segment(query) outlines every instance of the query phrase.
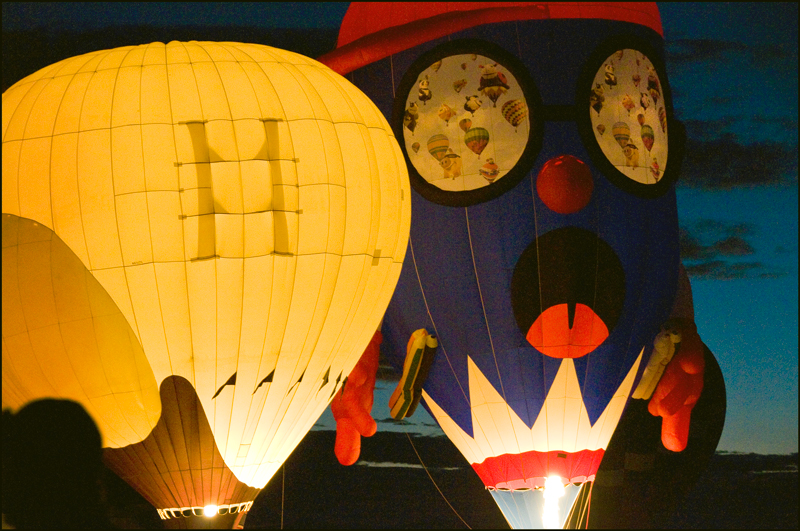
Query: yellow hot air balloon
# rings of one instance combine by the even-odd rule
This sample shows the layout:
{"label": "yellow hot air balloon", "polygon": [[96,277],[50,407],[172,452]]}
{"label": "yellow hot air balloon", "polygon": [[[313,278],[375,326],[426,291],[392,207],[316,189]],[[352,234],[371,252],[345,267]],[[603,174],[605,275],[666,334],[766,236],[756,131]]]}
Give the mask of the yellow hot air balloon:
{"label": "yellow hot air balloon", "polygon": [[166,518],[192,517],[208,506],[214,515],[243,512],[315,422],[356,363],[378,327],[399,276],[407,244],[410,220],[409,185],[402,154],[382,113],[359,89],[320,63],[294,53],[251,43],[169,42],[104,50],[64,60],[22,79],[3,94],[3,235],[3,408],[16,409],[39,397],[61,397],[79,401],[95,418],[104,436],[107,463],[138,489]]}

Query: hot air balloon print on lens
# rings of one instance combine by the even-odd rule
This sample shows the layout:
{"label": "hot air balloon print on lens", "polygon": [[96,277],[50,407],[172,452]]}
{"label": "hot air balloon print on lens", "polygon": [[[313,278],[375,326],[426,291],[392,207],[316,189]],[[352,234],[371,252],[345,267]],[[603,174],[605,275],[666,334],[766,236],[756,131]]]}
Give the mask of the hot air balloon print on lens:
{"label": "hot air balloon print on lens", "polygon": [[444,134],[436,134],[429,138],[427,144],[427,148],[431,156],[433,156],[440,163],[444,157],[450,145],[449,139]]}
{"label": "hot air balloon print on lens", "polygon": [[442,103],[437,113],[438,117],[445,122],[445,126],[449,125],[449,120],[455,115],[455,111],[445,103]]}
{"label": "hot air balloon print on lens", "polygon": [[613,125],[612,129],[612,133],[615,139],[621,148],[624,148],[627,144],[630,138],[630,128],[627,123],[623,122],[618,122]]}
{"label": "hot air balloon print on lens", "polygon": [[494,182],[497,177],[499,173],[499,166],[495,163],[493,158],[488,158],[483,166],[479,169],[479,173],[490,183]]}
{"label": "hot air balloon print on lens", "polygon": [[361,91],[320,63],[297,54],[253,43],[169,42],[104,50],[64,60],[22,79],[3,94],[3,160],[3,194],[3,406],[13,410],[36,398],[55,396],[79,401],[94,418],[105,438],[105,463],[130,483],[167,519],[197,517],[206,507],[217,515],[210,525],[230,527],[316,421],[361,356],[379,324],[398,277],[406,250],[410,215],[410,189],[402,153],[379,110]]}
{"label": "hot air balloon print on lens", "polygon": [[645,124],[641,126],[641,137],[642,141],[648,152],[652,151],[654,140],[654,131],[649,125]]}
{"label": "hot air balloon print on lens", "polygon": [[631,95],[625,94],[622,99],[621,103],[624,109],[629,113],[635,108],[635,104],[630,96]]}
{"label": "hot air balloon print on lens", "polygon": [[499,98],[507,92],[510,87],[503,72],[499,71],[497,62],[492,64],[478,65],[482,72],[479,81],[479,91],[481,92],[492,101],[494,107],[496,107],[496,103]]}
{"label": "hot air balloon print on lens", "polygon": [[[397,88],[396,102],[404,100],[403,128],[395,133],[402,133],[406,150],[407,162],[413,170],[410,177],[426,184],[435,195],[437,190],[450,194],[486,188],[491,181],[481,178],[480,168],[487,143],[494,147],[492,154],[505,170],[496,174],[495,180],[506,177],[512,171],[510,182],[525,175],[522,169],[514,174],[514,167],[528,147],[532,136],[529,115],[528,96],[534,96],[534,101],[538,102],[538,94],[527,94],[522,90],[527,74],[515,59],[501,48],[487,47],[485,42],[475,45],[482,52],[479,56],[467,47],[456,46],[451,50],[437,50],[425,57],[419,57],[405,73],[402,83]],[[476,77],[483,73],[489,78],[502,82],[507,100],[496,109],[487,105],[482,91],[468,92],[463,90],[460,97],[449,91],[451,85],[458,88],[466,82],[460,64],[469,65],[467,75]],[[420,103],[415,133],[408,128],[408,111],[418,99],[418,84],[428,75],[433,96],[427,109]],[[432,145],[442,142],[441,146],[430,153],[439,164],[439,168],[427,157],[415,157],[411,147],[418,137],[425,139],[436,137]],[[445,170],[446,176],[442,178],[443,158],[444,139],[435,135],[447,136],[447,147],[463,158],[460,171]],[[437,60],[443,63],[436,76],[430,75],[429,65]],[[478,157],[472,160],[464,154],[467,145]],[[498,88],[490,81],[484,81],[485,88]],[[458,124],[458,130],[451,130],[451,121]],[[502,193],[501,189],[512,184],[504,185],[491,193]]]}
{"label": "hot air balloon print on lens", "polygon": [[591,107],[598,115],[602,109],[605,101],[604,90],[602,86],[598,82],[592,90],[589,98],[589,102]]}
{"label": "hot air balloon print on lens", "polygon": [[418,153],[420,146],[419,142],[414,142],[412,145],[412,150],[415,152],[413,153]]}
{"label": "hot air balloon print on lens", "polygon": [[409,130],[413,134],[415,130],[418,123],[419,117],[419,105],[415,102],[410,102],[409,107],[405,110],[403,120],[403,126]]}
{"label": "hot air balloon print on lens", "polygon": [[490,139],[488,130],[481,127],[472,127],[464,134],[464,142],[471,151],[480,157],[480,155],[486,147]]}
{"label": "hot air balloon print on lens", "polygon": [[504,118],[507,121],[516,129],[528,116],[528,108],[524,101],[514,99],[507,102],[503,105],[501,111]]}

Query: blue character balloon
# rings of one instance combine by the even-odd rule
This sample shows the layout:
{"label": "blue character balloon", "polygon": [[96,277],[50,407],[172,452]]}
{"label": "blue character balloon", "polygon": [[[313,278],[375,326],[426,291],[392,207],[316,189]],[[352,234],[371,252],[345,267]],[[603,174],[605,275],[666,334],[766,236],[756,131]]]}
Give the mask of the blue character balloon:
{"label": "blue character balloon", "polygon": [[[582,484],[594,480],[614,431],[631,398],[647,399],[651,414],[663,416],[661,440],[675,453],[686,447],[692,409],[703,388],[704,349],[694,326],[690,287],[680,264],[675,186],[683,156],[684,128],[675,118],[664,61],[663,33],[656,4],[599,5],[519,4],[481,9],[458,3],[431,4],[423,10],[392,3],[353,3],[344,19],[337,49],[320,59],[364,90],[390,120],[405,155],[412,185],[412,224],[407,259],[383,324],[383,355],[405,375],[401,385],[412,411],[421,394],[422,403],[471,464],[514,527],[562,526]],[[413,145],[419,138],[441,138],[462,160],[460,176],[443,176],[436,158],[414,156]],[[470,126],[452,129],[435,116],[442,105],[461,110],[464,96],[451,87],[463,79],[465,93],[488,95],[495,105],[474,106],[451,119]],[[402,127],[405,110],[417,100],[421,81],[431,90],[430,105],[420,106],[415,132]],[[642,79],[657,87],[660,98],[630,114],[631,94],[637,94]],[[425,333],[436,338],[434,349],[419,342]],[[638,164],[630,164],[630,151],[639,151]],[[483,176],[490,160],[494,179]],[[566,496],[559,505],[548,492]],[[511,108],[525,110],[508,119]],[[531,519],[529,506],[542,516]]]}

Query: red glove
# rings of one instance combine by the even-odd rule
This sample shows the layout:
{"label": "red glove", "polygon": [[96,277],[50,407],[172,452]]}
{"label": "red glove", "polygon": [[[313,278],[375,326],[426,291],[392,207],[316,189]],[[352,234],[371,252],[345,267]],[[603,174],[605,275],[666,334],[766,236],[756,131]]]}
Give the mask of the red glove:
{"label": "red glove", "polygon": [[337,424],[337,433],[334,451],[339,462],[343,465],[349,466],[356,462],[360,454],[361,436],[370,437],[377,431],[377,424],[370,414],[373,403],[373,395],[379,361],[379,348],[382,341],[382,334],[377,330],[364,353],[348,377],[344,386],[336,395],[331,403],[331,410]]}
{"label": "red glove", "polygon": [[679,323],[682,337],[678,351],[665,369],[648,405],[648,410],[652,415],[663,417],[661,438],[665,448],[679,453],[687,446],[691,415],[691,411],[701,395],[704,378],[704,348],[694,323],[680,318]]}

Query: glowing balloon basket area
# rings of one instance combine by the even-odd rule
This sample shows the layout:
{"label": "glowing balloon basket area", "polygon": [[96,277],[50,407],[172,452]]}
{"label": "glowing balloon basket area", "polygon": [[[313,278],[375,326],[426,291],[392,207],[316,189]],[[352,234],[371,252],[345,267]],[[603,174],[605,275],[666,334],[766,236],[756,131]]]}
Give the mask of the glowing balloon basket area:
{"label": "glowing balloon basket area", "polygon": [[557,476],[552,476],[546,479],[544,487],[537,489],[520,489],[516,490],[500,489],[488,489],[492,496],[513,529],[559,529],[563,528],[581,489],[580,485],[572,484],[564,485],[561,478]]}
{"label": "glowing balloon basket area", "polygon": [[345,381],[378,328],[400,274],[410,227],[410,186],[402,152],[384,116],[359,89],[321,63],[297,54],[261,45],[194,41],[146,44],[95,52],[64,60],[32,74],[9,88],[2,96],[3,408],[17,409],[36,398],[57,397],[79,401],[93,417],[104,435],[104,462],[158,508],[164,518],[242,513],[301,440]]}

